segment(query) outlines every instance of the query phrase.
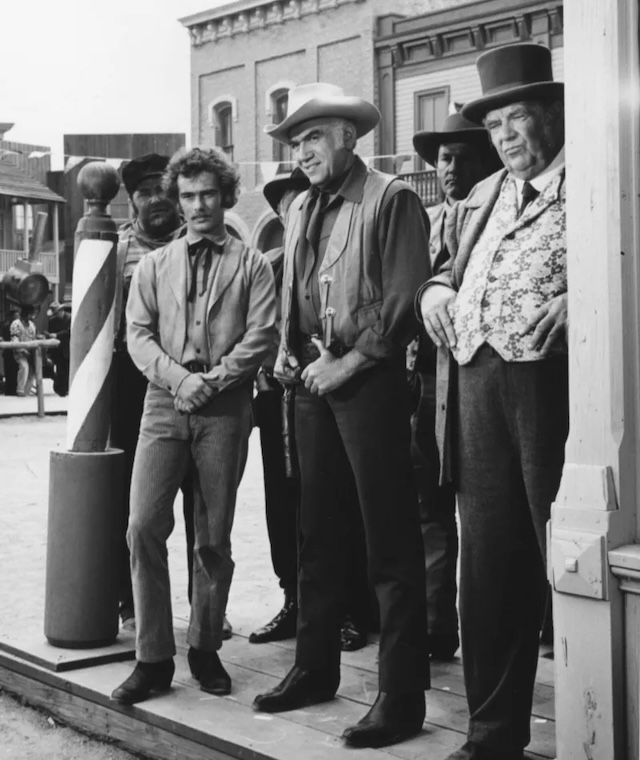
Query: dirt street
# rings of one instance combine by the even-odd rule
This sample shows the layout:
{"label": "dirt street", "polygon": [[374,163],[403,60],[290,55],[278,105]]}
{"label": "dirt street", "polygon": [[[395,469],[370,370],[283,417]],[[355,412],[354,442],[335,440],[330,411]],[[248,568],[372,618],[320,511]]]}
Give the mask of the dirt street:
{"label": "dirt street", "polygon": [[134,760],[135,756],[114,746],[93,739],[62,725],[46,714],[35,709],[24,706],[22,702],[0,690],[0,760]]}

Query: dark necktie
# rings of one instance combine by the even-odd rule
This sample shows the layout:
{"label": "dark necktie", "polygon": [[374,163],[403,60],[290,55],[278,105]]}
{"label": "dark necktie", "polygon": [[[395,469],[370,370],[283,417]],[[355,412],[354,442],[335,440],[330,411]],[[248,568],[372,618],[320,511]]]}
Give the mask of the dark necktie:
{"label": "dark necktie", "polygon": [[191,279],[189,291],[187,299],[190,302],[195,300],[197,289],[197,272],[200,260],[203,259],[203,290],[198,294],[200,298],[206,293],[209,276],[212,264],[212,253],[222,254],[224,246],[212,242],[203,238],[195,243],[188,245],[188,251],[191,273]]}
{"label": "dark necktie", "polygon": [[315,255],[317,255],[322,228],[324,212],[331,196],[327,193],[312,188],[309,195],[309,199],[305,216],[306,226],[305,235],[308,242],[312,247]]}
{"label": "dark necktie", "polygon": [[523,185],[522,196],[521,203],[518,212],[518,217],[520,217],[523,213],[528,204],[535,200],[535,199],[540,193],[529,181],[525,181]]}

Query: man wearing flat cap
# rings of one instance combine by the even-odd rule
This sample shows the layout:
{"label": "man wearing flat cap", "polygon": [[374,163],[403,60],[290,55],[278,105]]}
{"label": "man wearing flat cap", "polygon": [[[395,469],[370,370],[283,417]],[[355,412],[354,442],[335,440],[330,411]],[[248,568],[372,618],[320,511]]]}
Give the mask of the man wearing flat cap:
{"label": "man wearing flat cap", "polygon": [[298,165],[310,180],[312,189],[296,198],[289,210],[286,229],[281,341],[274,374],[282,383],[295,384],[295,431],[301,483],[299,605],[295,665],[279,686],[255,698],[256,709],[272,712],[295,709],[334,698],[340,679],[340,604],[345,562],[345,518],[337,491],[349,468],[353,472],[364,522],[370,576],[380,607],[379,695],[369,713],[342,735],[349,745],[358,747],[391,745],[421,731],[425,710],[424,690],[429,685],[424,578],[424,559],[410,459],[409,399],[405,373],[405,350],[417,327],[411,301],[422,277],[429,274],[428,245],[429,222],[419,198],[409,186],[393,177],[369,169],[354,153],[357,139],[374,129],[380,118],[377,108],[361,98],[346,96],[339,87],[318,82],[291,89],[286,119],[266,129],[273,138],[289,144]]}
{"label": "man wearing flat cap", "polygon": [[[459,646],[457,602],[457,566],[458,540],[455,509],[455,490],[451,482],[439,486],[439,457],[435,437],[436,391],[436,351],[432,342],[422,330],[417,340],[417,350],[413,370],[420,396],[412,418],[412,453],[426,563],[428,635],[429,656],[434,660],[451,660]],[[484,128],[466,119],[458,112],[447,117],[440,131],[423,131],[415,134],[413,140],[414,148],[420,157],[435,167],[444,202],[427,208],[431,224],[429,255],[433,274],[437,274],[450,257],[444,241],[445,219],[455,203],[465,199],[475,184],[497,169],[500,163]]]}
{"label": "man wearing flat cap", "polygon": [[537,44],[517,44],[488,51],[477,60],[483,95],[462,108],[463,116],[484,125],[505,167],[475,187],[466,199],[455,206],[444,235],[452,260],[417,293],[426,331],[439,348],[437,426],[443,477],[455,479],[461,523],[461,574],[460,605],[463,661],[470,717],[467,743],[448,760],[520,760],[530,737],[530,717],[540,630],[547,594],[545,528],[560,481],[568,430],[567,301],[563,85],[553,81],[550,50]]}

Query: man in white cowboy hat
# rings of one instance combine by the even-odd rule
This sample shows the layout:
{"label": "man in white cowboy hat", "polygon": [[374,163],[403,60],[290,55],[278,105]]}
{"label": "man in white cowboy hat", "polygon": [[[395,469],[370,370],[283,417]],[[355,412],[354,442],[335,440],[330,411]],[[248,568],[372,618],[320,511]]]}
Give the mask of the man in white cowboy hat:
{"label": "man in white cowboy hat", "polygon": [[429,685],[423,553],[416,498],[411,479],[409,408],[404,353],[417,327],[411,303],[421,277],[430,272],[427,251],[429,223],[419,198],[409,186],[393,177],[368,169],[354,151],[357,139],[373,129],[381,118],[376,107],[361,98],[346,96],[340,88],[325,84],[308,84],[290,90],[287,116],[282,123],[266,128],[271,136],[291,146],[295,160],[311,182],[311,189],[293,201],[286,221],[282,338],[274,374],[284,383],[295,383],[295,430],[301,480],[299,602],[295,665],[280,685],[255,699],[256,709],[273,712],[293,709],[334,698],[340,679],[340,616],[345,554],[345,518],[337,491],[348,469],[353,471],[364,521],[370,574],[380,606],[379,694],[368,715],[342,735],[349,745],[362,747],[392,744],[420,732],[425,714],[424,690]]}
{"label": "man in white cowboy hat", "polygon": [[[538,639],[547,593],[545,570],[545,528],[560,481],[568,426],[567,315],[563,86],[552,78],[550,50],[537,44],[518,44],[488,51],[476,61],[484,95],[463,107],[463,116],[484,124],[505,168],[477,185],[465,201],[458,203],[447,225],[446,242],[453,259],[417,294],[426,330],[440,350],[438,360],[438,433],[444,477],[455,477],[461,523],[461,577],[460,604],[463,662],[470,715],[468,742],[448,760],[520,760],[530,737],[530,716],[538,650]],[[449,383],[452,371],[457,369],[457,393]]]}
{"label": "man in white cowboy hat", "polygon": [[[427,589],[428,644],[430,658],[437,660],[451,660],[459,647],[457,601],[457,570],[458,538],[455,510],[455,488],[451,482],[439,486],[439,458],[435,436],[436,350],[422,330],[416,342],[409,347],[415,351],[415,362],[412,369],[419,399],[412,417],[412,453],[425,554]],[[449,257],[444,241],[445,218],[455,203],[465,199],[476,184],[497,169],[500,163],[484,128],[466,119],[457,111],[446,118],[440,131],[420,131],[413,136],[414,147],[419,156],[435,168],[444,201],[427,209],[431,224],[429,252],[433,274],[437,274]]]}
{"label": "man in white cowboy hat", "polygon": [[[299,491],[295,458],[293,435],[283,430],[283,412],[287,417],[286,431],[290,426],[291,401],[283,400],[283,387],[272,375],[278,347],[278,343],[257,376],[253,410],[256,424],[259,428],[264,477],[265,511],[273,569],[284,592],[284,605],[274,618],[249,636],[249,643],[261,644],[295,637],[298,611],[297,596],[298,552],[298,513]],[[366,572],[366,549],[364,543],[364,531],[353,477],[341,486],[344,508],[348,515],[349,528],[345,586],[346,590],[345,609],[341,630],[341,650],[354,651],[367,645],[367,623],[370,617],[370,598]],[[284,225],[289,206],[298,194],[311,186],[303,171],[297,167],[292,172],[276,177],[264,186],[262,194]],[[283,246],[264,252],[272,268],[276,285],[276,297],[281,301],[284,257]],[[276,322],[280,325],[280,313]]]}

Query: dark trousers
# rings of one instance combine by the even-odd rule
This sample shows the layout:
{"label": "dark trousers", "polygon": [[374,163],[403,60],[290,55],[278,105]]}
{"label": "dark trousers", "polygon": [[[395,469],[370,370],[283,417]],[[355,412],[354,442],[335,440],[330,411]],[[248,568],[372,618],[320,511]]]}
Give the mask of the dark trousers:
{"label": "dark trousers", "polygon": [[285,456],[282,431],[282,418],[281,411],[282,389],[277,381],[270,381],[271,389],[258,392],[254,400],[254,409],[256,421],[259,427],[263,466],[266,518],[273,568],[282,589],[295,595],[297,587],[298,548],[298,491],[297,480],[293,477],[286,477]]}
{"label": "dark trousers", "polygon": [[403,363],[381,364],[358,374],[334,392],[320,398],[301,387],[296,388],[295,425],[301,482],[299,604],[296,664],[307,669],[320,670],[335,687],[339,682],[341,606],[341,589],[344,581],[347,527],[341,490],[352,469],[365,530],[369,577],[378,598],[380,617],[379,689],[388,692],[406,692],[429,687],[429,667],[426,649],[426,626],[424,558],[410,456],[409,398]]}
{"label": "dark trousers", "polygon": [[[259,426],[264,478],[266,518],[273,568],[282,588],[293,595],[297,593],[298,557],[298,512],[299,488],[297,471],[287,478],[282,430],[282,386],[274,380],[269,380],[272,389],[258,392],[254,400],[255,419]],[[364,528],[358,504],[357,491],[350,467],[346,478],[339,490],[347,522],[347,537],[346,576],[344,586],[344,610],[361,626],[376,627],[369,593]]]}
{"label": "dark trousers", "polygon": [[459,508],[461,524],[461,577],[460,600],[463,664],[470,715],[469,740],[497,749],[517,752],[528,744],[531,708],[538,653],[539,633],[547,595],[545,533],[551,505],[559,486],[564,459],[564,447],[568,431],[568,373],[566,356],[535,362],[505,363],[491,347],[484,345],[470,364],[459,367],[458,442],[457,463]]}
{"label": "dark trousers", "polygon": [[[133,614],[133,596],[130,567],[130,558],[126,538],[126,531],[130,510],[130,488],[134,459],[148,382],[135,365],[126,351],[118,351],[113,354],[112,371],[112,400],[110,438],[111,446],[124,450],[123,497],[122,509],[123,519],[123,532],[121,537],[118,563],[120,578],[119,588],[120,610],[124,620]],[[194,511],[193,492],[190,478],[188,476],[182,485],[183,497],[183,506],[187,544],[188,582],[188,596],[191,601],[193,579]]]}
{"label": "dark trousers", "polygon": [[432,635],[454,636],[458,634],[457,591],[456,573],[457,569],[458,539],[455,512],[456,507],[455,488],[452,484],[439,485],[440,460],[436,442],[435,429],[436,400],[435,395],[436,378],[434,373],[419,373],[420,397],[411,421],[412,433],[412,457],[425,555],[428,632]]}

